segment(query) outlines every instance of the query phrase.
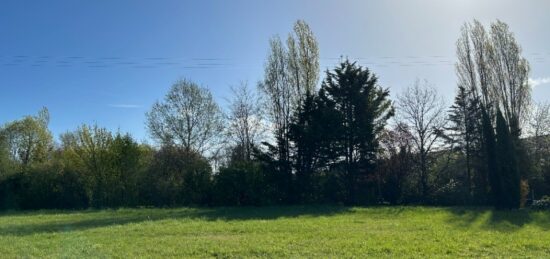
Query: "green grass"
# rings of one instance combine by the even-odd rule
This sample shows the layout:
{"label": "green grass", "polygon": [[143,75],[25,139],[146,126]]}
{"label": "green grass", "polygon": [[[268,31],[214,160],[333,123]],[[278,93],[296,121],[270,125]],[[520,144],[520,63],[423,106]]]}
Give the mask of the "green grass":
{"label": "green grass", "polygon": [[529,211],[497,212],[488,209],[468,208],[390,207],[356,208],[320,206],[237,208],[124,209],[114,210],[17,212],[0,214],[0,258],[21,257],[238,257],[414,257],[521,257],[550,258],[550,213]]}

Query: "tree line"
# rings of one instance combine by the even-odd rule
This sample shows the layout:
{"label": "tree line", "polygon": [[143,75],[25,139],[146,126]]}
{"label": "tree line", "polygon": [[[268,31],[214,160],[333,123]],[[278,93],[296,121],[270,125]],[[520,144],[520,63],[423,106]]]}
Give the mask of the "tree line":
{"label": "tree line", "polygon": [[319,68],[319,46],[308,24],[299,20],[284,42],[278,35],[271,38],[263,78],[254,88],[243,82],[233,88],[226,110],[217,104],[208,88],[187,79],[177,81],[162,100],[157,101],[146,115],[146,126],[155,144],[138,143],[129,133],[113,132],[96,125],[84,125],[63,134],[55,142],[48,128],[49,114],[45,107],[37,114],[4,124],[0,129],[0,209],[73,208],[139,206],[308,204],[315,203],[338,203],[352,205],[391,204],[476,205],[492,205],[499,209],[515,209],[550,192],[550,105],[532,103],[528,80],[529,65],[508,26],[499,20],[486,27],[476,20],[463,26],[456,45],[456,96],[453,105],[447,105],[434,86],[425,80],[417,80],[392,100],[389,89],[381,86],[375,73],[368,68],[346,59],[322,74]]}

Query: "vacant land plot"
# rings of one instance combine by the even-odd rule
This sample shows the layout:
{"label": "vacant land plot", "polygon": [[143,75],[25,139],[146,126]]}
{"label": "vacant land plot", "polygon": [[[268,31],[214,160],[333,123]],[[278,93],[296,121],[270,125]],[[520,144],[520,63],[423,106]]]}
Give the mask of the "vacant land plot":
{"label": "vacant land plot", "polygon": [[454,257],[458,256],[517,257],[550,257],[550,213],[529,211],[495,212],[489,209],[467,208],[389,207],[357,208],[317,206],[292,207],[230,208],[128,209],[67,212],[61,211],[49,211],[6,213],[0,214],[0,255],[4,257],[170,257],[406,257]]}

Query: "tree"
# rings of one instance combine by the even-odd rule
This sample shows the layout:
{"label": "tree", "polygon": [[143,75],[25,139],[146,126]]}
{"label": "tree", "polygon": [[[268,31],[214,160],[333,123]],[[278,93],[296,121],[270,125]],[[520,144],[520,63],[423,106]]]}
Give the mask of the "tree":
{"label": "tree", "polygon": [[497,120],[496,135],[497,141],[496,143],[498,167],[495,181],[498,183],[492,188],[497,188],[499,196],[497,196],[496,205],[497,209],[518,209],[520,206],[520,177],[515,150],[513,138],[509,130],[509,126],[501,112],[497,111]]}
{"label": "tree", "polygon": [[348,193],[346,202],[353,203],[358,203],[357,193],[364,190],[364,184],[374,172],[374,168],[379,148],[379,138],[389,118],[393,117],[394,111],[389,96],[389,90],[379,86],[377,77],[373,74],[369,70],[347,60],[335,68],[333,72],[327,71],[326,77],[322,84],[319,95],[323,107],[330,107],[335,115],[331,119],[335,120],[332,125],[336,126],[330,130],[336,132],[337,147],[333,151],[341,160],[339,164],[343,166],[345,174],[346,188]]}
{"label": "tree", "polygon": [[[482,113],[482,144],[484,151],[484,168],[487,172],[493,197],[500,196],[494,191],[498,191],[498,179],[491,179],[498,174],[495,170],[498,163],[494,147],[495,143],[494,136],[494,125],[496,125],[496,113],[501,112],[508,126],[514,142],[514,152],[519,159],[526,160],[526,152],[519,138],[522,133],[522,123],[526,120],[527,108],[531,100],[528,82],[529,65],[526,59],[521,56],[521,48],[507,25],[499,20],[491,24],[489,33],[479,21],[474,19],[473,23],[467,23],[463,26],[461,35],[457,42],[457,50],[458,62],[456,66],[460,85],[468,89],[479,103]],[[529,175],[529,166],[524,166],[521,171],[523,176]]]}
{"label": "tree", "polygon": [[447,122],[445,116],[445,104],[442,98],[438,95],[437,90],[426,81],[421,83],[418,79],[412,87],[407,88],[404,93],[398,96],[397,104],[401,122],[409,127],[412,135],[414,146],[418,155],[418,163],[420,170],[419,185],[419,189],[423,197],[426,198],[429,192],[428,177],[428,171],[430,166],[429,155],[433,150],[439,146],[437,141],[441,140],[442,133]]}
{"label": "tree", "polygon": [[258,206],[267,203],[265,192],[266,188],[266,183],[264,180],[264,173],[261,169],[258,163],[250,161],[237,161],[226,167],[222,167],[219,172],[214,175],[213,195],[213,199],[216,204],[223,205],[242,205],[247,206],[254,205]]}
{"label": "tree", "polygon": [[533,106],[529,120],[529,128],[528,132],[530,137],[532,140],[533,153],[539,158],[535,160],[544,159],[540,156],[546,152],[550,151],[550,142],[549,138],[550,134],[550,103],[538,103]]}
{"label": "tree", "polygon": [[48,109],[44,108],[38,112],[38,116],[27,116],[20,120],[14,121],[7,124],[0,130],[0,134],[8,147],[11,158],[13,160],[20,164],[24,168],[26,168],[34,163],[40,163],[45,161],[53,148],[53,138],[48,128],[49,118],[49,114]]}
{"label": "tree", "polygon": [[269,113],[274,132],[275,145],[266,142],[271,158],[266,162],[273,163],[273,166],[277,188],[279,192],[283,192],[282,198],[288,202],[291,198],[292,171],[290,165],[290,142],[288,138],[289,128],[291,118],[293,110],[293,103],[292,99],[293,93],[286,71],[287,64],[286,51],[279,37],[273,37],[270,42],[270,51],[265,69],[264,81],[259,84],[259,88],[265,96],[267,110]]}
{"label": "tree", "polygon": [[110,168],[109,172],[110,176],[110,180],[107,185],[110,187],[110,206],[138,205],[138,194],[139,190],[138,181],[139,177],[145,169],[144,164],[148,161],[144,161],[144,159],[146,152],[129,134],[122,134],[118,132],[114,136],[108,150],[109,152],[109,164]]}
{"label": "tree", "polygon": [[413,167],[414,155],[412,151],[412,135],[409,130],[407,125],[403,124],[397,124],[392,128],[384,130],[381,139],[382,152],[379,159],[377,171],[377,177],[379,194],[384,200],[394,204],[401,202],[406,194],[404,189],[406,181],[412,172],[411,168]]}
{"label": "tree", "polygon": [[[466,168],[466,184],[468,191],[469,198],[473,197],[474,191],[474,166],[480,157],[481,147],[481,108],[476,98],[469,88],[459,85],[454,104],[451,106],[451,110],[448,117],[451,125],[448,129],[451,132],[447,134],[451,143],[456,147],[453,147],[465,157]],[[483,188],[483,184],[481,183],[481,187]]]}
{"label": "tree", "polygon": [[111,173],[109,148],[112,144],[113,140],[112,134],[106,129],[95,125],[91,126],[83,125],[73,132],[68,132],[61,135],[61,148],[64,153],[64,161],[68,169],[79,171],[84,182],[88,198],[92,206],[96,207],[100,207],[109,205],[109,192],[114,188],[108,184],[112,182],[111,177]]}
{"label": "tree", "polygon": [[146,114],[147,120],[147,127],[152,137],[158,141],[163,145],[175,145],[183,148],[189,152],[197,152],[204,155],[208,152],[214,152],[217,145],[218,138],[223,128],[223,121],[222,114],[219,107],[214,100],[209,90],[190,81],[186,80],[180,80],[174,84],[165,97],[164,101],[155,103],[150,111]]}
{"label": "tree", "polygon": [[527,117],[528,107],[531,101],[531,88],[528,83],[528,76],[530,69],[528,61],[521,55],[522,50],[506,23],[498,20],[491,24],[491,49],[488,61],[493,73],[492,77],[494,81],[492,85],[494,94],[496,98],[495,102],[502,111],[503,115],[509,125],[511,133],[514,137],[517,145],[520,138],[522,125]]}
{"label": "tree", "polygon": [[301,107],[294,115],[290,126],[289,137],[292,143],[292,163],[295,173],[296,179],[296,194],[300,202],[310,202],[316,200],[315,189],[318,185],[316,174],[325,169],[330,162],[335,160],[337,156],[332,150],[331,144],[336,141],[335,134],[332,132],[336,125],[336,121],[331,119],[335,113],[324,108],[318,97],[307,92]]}
{"label": "tree", "polygon": [[289,82],[294,90],[293,98],[294,100],[294,106],[300,108],[307,94],[314,95],[319,78],[319,53],[318,44],[316,39],[308,24],[302,20],[298,20],[294,25],[293,34],[289,35],[287,40],[288,52],[288,63],[287,70]]}
{"label": "tree", "polygon": [[494,97],[492,86],[491,69],[487,61],[490,50],[489,46],[490,44],[487,34],[483,25],[476,20],[472,24],[465,23],[461,30],[461,35],[457,41],[457,50],[456,50],[458,61],[456,65],[456,73],[458,77],[458,85],[467,89],[480,103],[485,110],[491,115],[492,104]]}
{"label": "tree", "polygon": [[198,153],[192,151],[190,152],[183,147],[175,146],[163,146],[155,155],[147,174],[146,180],[149,184],[144,189],[144,196],[153,204],[158,206],[163,205],[167,205],[171,206],[178,205],[185,205],[208,204],[210,201],[210,192],[212,171],[207,159]]}
{"label": "tree", "polygon": [[3,178],[10,174],[14,172],[14,167],[13,162],[10,157],[9,148],[7,141],[3,135],[4,134],[0,134],[0,180],[5,179]]}
{"label": "tree", "polygon": [[146,169],[150,152],[146,146],[138,144],[129,134],[113,133],[96,125],[91,126],[83,125],[74,131],[61,134],[61,145],[57,159],[61,165],[61,171],[67,171],[76,173],[81,181],[83,181],[86,194],[91,206],[102,207],[132,206],[138,204],[139,186],[138,182]]}
{"label": "tree", "polygon": [[529,119],[528,136],[525,140],[529,148],[529,156],[533,166],[533,173],[528,178],[533,194],[538,195],[545,193],[550,189],[548,185],[549,181],[544,179],[550,178],[550,103],[537,103],[532,107],[531,114]]}
{"label": "tree", "polygon": [[497,200],[500,195],[500,191],[498,175],[498,167],[496,143],[496,138],[493,126],[491,122],[491,118],[486,110],[482,109],[482,122],[483,144],[483,158],[485,162],[483,165],[484,172],[487,172],[487,176],[492,197],[493,202]]}
{"label": "tree", "polygon": [[277,35],[270,40],[270,52],[266,62],[264,79],[258,86],[265,97],[265,102],[274,130],[275,145],[267,143],[269,153],[276,157],[268,159],[277,164],[274,165],[276,173],[279,174],[280,189],[287,194],[285,199],[290,202],[292,189],[291,144],[289,137],[290,126],[293,115],[301,106],[306,94],[314,90],[318,80],[319,58],[317,43],[308,25],[302,21],[298,21],[294,27],[294,35],[289,35],[286,47]]}
{"label": "tree", "polygon": [[528,107],[531,101],[530,88],[528,83],[529,65],[527,61],[521,54],[522,49],[515,39],[514,35],[509,29],[508,25],[498,20],[491,24],[489,33],[479,21],[475,20],[471,24],[467,23],[463,26],[461,35],[457,42],[457,55],[459,60],[456,66],[460,85],[468,89],[480,103],[490,117],[493,124],[497,123],[494,117],[497,107],[501,110],[510,128],[511,133],[517,143],[521,134],[522,125],[527,117]]}
{"label": "tree", "polygon": [[229,100],[229,111],[227,117],[227,134],[234,147],[242,149],[239,159],[243,161],[249,161],[252,159],[253,151],[263,139],[266,128],[264,124],[264,116],[259,98],[256,93],[251,90],[246,83],[241,83],[237,88],[233,87],[231,88],[233,95],[232,99]]}

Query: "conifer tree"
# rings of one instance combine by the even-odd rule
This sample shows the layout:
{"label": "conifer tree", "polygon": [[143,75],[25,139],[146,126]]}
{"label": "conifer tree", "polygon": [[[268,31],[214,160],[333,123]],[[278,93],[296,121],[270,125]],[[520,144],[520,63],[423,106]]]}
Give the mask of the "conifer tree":
{"label": "conifer tree", "polygon": [[500,175],[497,171],[498,169],[496,153],[496,142],[494,129],[491,122],[491,118],[488,113],[486,109],[482,109],[482,129],[483,133],[484,155],[483,159],[485,163],[485,167],[484,169],[487,173],[488,178],[490,186],[490,192],[493,203],[497,206],[501,194],[500,179]]}
{"label": "conifer tree", "polygon": [[331,72],[327,72],[327,76],[322,85],[319,95],[324,107],[330,107],[334,127],[330,130],[336,133],[336,147],[331,150],[336,156],[340,157],[338,165],[344,170],[347,195],[347,203],[358,203],[358,191],[365,191],[363,187],[369,175],[373,172],[377,153],[379,149],[379,137],[389,118],[393,116],[394,110],[389,97],[389,90],[383,88],[378,85],[376,76],[372,74],[369,70],[347,60]]}
{"label": "conifer tree", "polygon": [[500,110],[497,113],[497,122],[496,133],[497,140],[496,145],[497,151],[496,153],[498,168],[496,172],[499,176],[494,180],[499,182],[497,184],[500,188],[500,194],[495,204],[498,209],[517,209],[520,205],[520,176],[517,164],[516,149],[514,146],[514,138],[509,130],[509,126]]}
{"label": "conifer tree", "polygon": [[[468,89],[462,85],[459,85],[454,104],[451,107],[449,118],[451,125],[448,129],[450,132],[448,141],[452,143],[458,151],[464,155],[466,167],[466,184],[470,198],[474,195],[474,179],[479,179],[479,171],[476,166],[480,157],[481,147],[481,115],[480,104],[471,89]],[[477,184],[482,185],[482,183]]]}

